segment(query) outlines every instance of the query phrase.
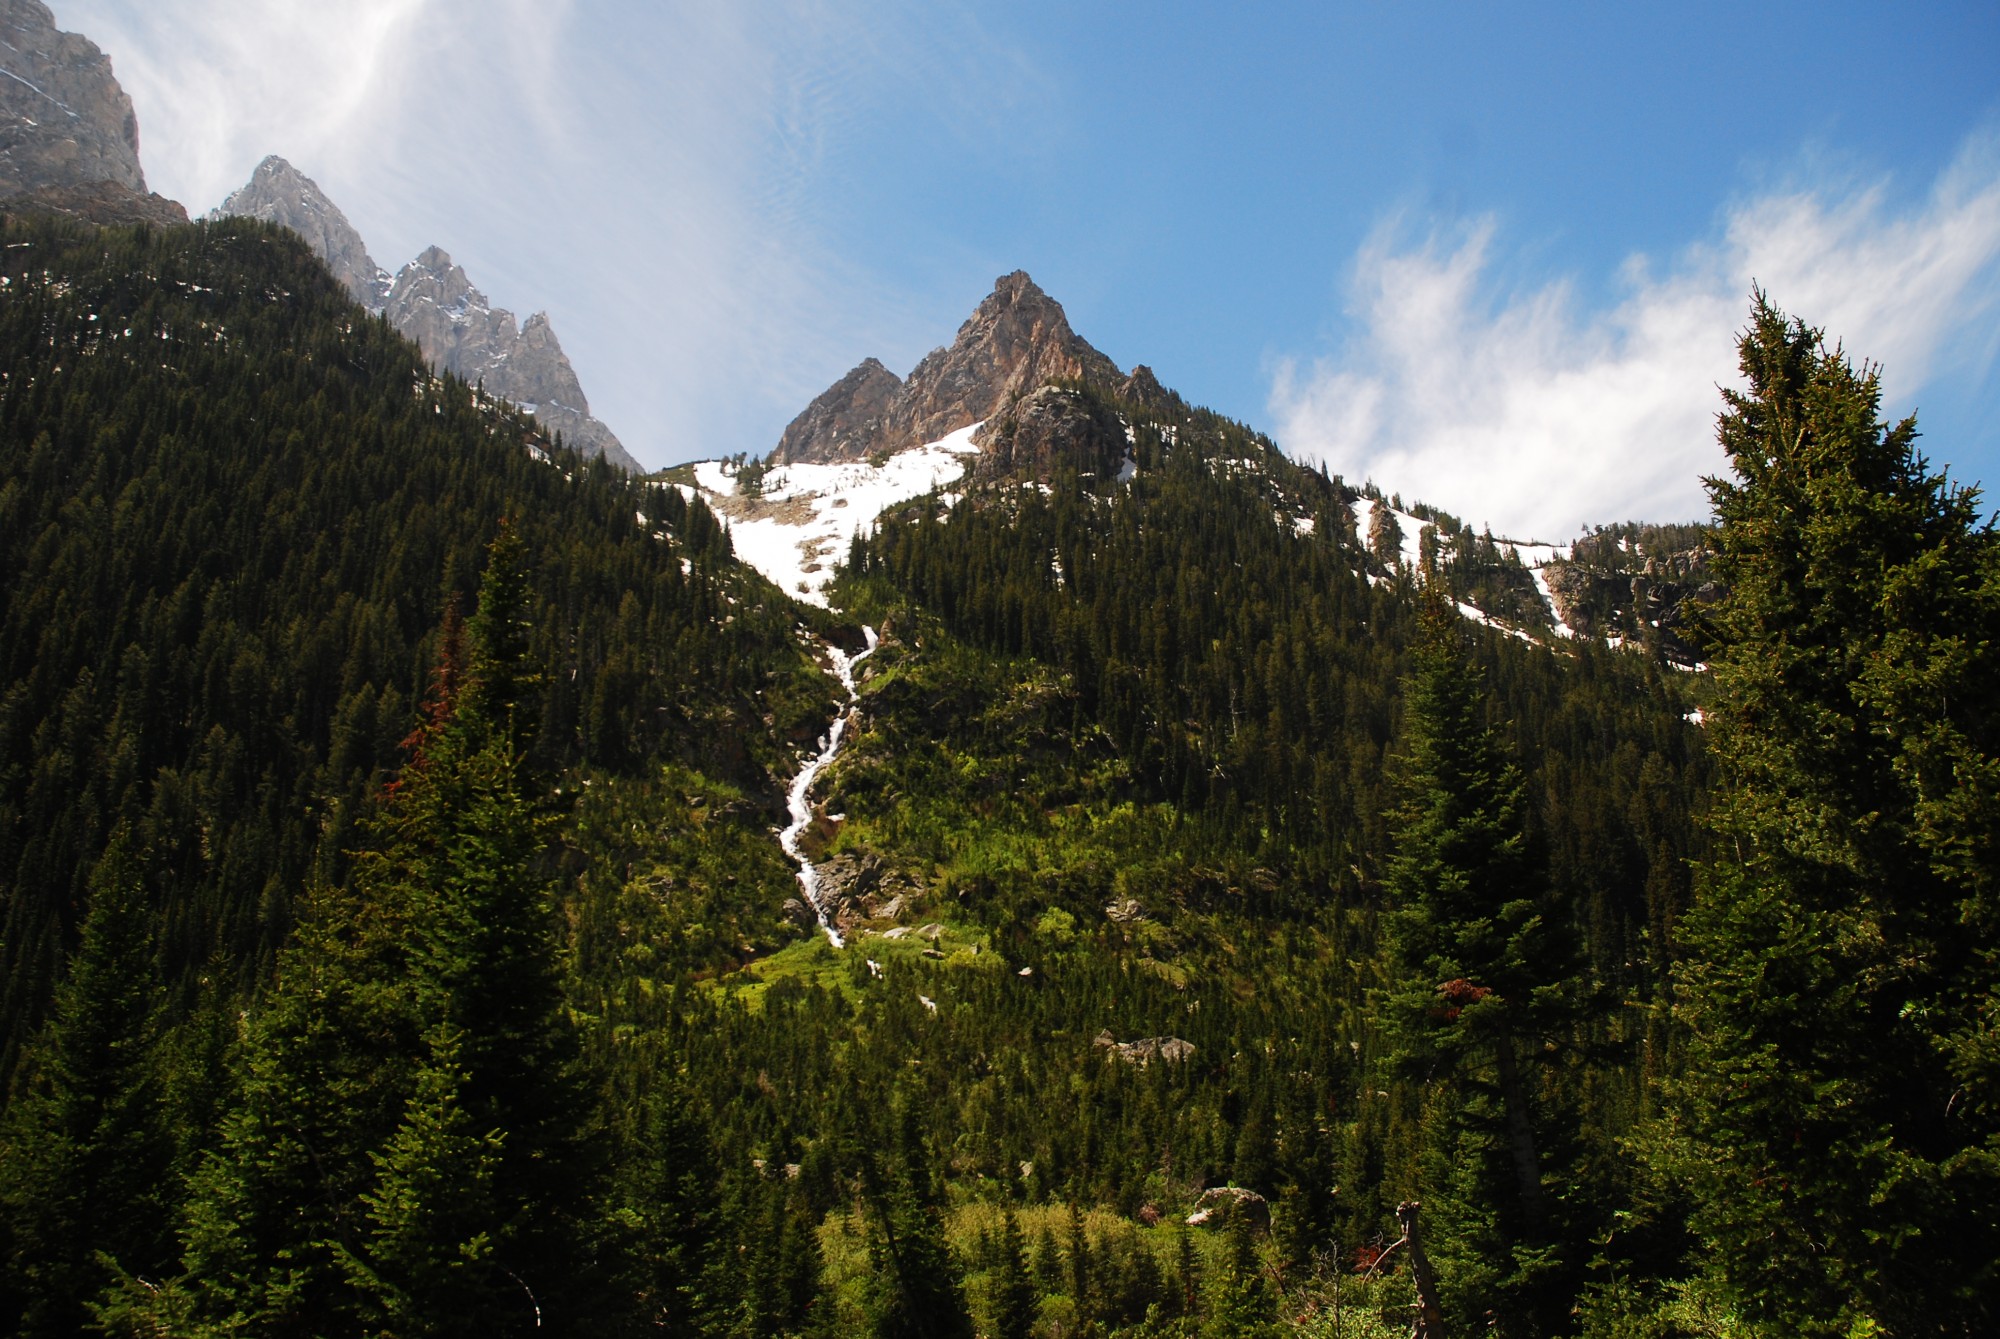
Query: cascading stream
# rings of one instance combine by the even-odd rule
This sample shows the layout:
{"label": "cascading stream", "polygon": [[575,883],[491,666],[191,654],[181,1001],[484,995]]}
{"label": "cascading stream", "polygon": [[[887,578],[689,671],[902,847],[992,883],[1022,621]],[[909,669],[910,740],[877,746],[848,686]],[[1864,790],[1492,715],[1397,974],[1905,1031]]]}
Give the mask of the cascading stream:
{"label": "cascading stream", "polygon": [[810,791],[819,774],[837,755],[847,726],[854,715],[858,694],[854,674],[855,668],[878,648],[878,636],[874,628],[863,626],[866,648],[851,658],[838,647],[828,646],[834,670],[848,696],[847,704],[822,738],[820,753],[806,764],[791,784],[788,796],[788,809],[792,822],[778,834],[782,850],[800,865],[797,877],[807,901],[834,948],[844,947],[844,941],[831,922],[820,895],[820,872],[802,851],[799,841],[814,817]]}

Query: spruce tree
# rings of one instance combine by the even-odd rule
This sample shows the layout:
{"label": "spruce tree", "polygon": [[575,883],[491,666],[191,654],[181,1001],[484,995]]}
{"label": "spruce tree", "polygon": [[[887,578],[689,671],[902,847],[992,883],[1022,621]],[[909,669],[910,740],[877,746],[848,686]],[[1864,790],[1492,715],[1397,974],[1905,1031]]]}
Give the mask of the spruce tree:
{"label": "spruce tree", "polygon": [[1746,389],[1727,392],[1718,430],[1733,476],[1708,481],[1719,523],[1717,569],[1728,590],[1707,621],[1718,697],[1708,728],[1725,777],[1713,817],[1718,855],[1700,870],[1696,903],[1682,926],[1677,1012],[1688,1033],[1686,1074],[1675,1090],[1676,1170],[1696,1201],[1693,1222],[1717,1282],[1758,1334],[1989,1334],[2000,1326],[2000,1067],[1995,1065],[2000,976],[2000,560],[1974,491],[1954,486],[1915,451],[1915,420],[1882,421],[1878,369],[1855,366],[1817,330],[1783,315],[1759,292],[1739,348]]}
{"label": "spruce tree", "polygon": [[871,1271],[866,1306],[872,1334],[879,1339],[969,1339],[973,1330],[964,1294],[961,1271],[944,1234],[943,1206],[917,1122],[917,1112],[907,1098],[897,1097],[891,1114],[893,1159],[887,1168],[871,1149],[861,1149],[861,1185],[869,1213]]}
{"label": "spruce tree", "polygon": [[165,1107],[158,1052],[165,1002],[157,971],[154,921],[137,856],[124,832],[115,835],[93,873],[89,905],[66,977],[58,988],[52,1016],[29,1055],[24,1093],[11,1104],[0,1137],[0,1210],[7,1220],[6,1301],[14,1332],[27,1336],[68,1336],[86,1328],[90,1303],[112,1283],[115,1270],[154,1272],[171,1257],[174,1145]]}
{"label": "spruce tree", "polygon": [[579,1082],[575,1038],[562,1007],[536,780],[520,748],[526,586],[519,543],[505,530],[489,549],[488,576],[461,655],[449,616],[433,689],[406,764],[368,828],[375,844],[357,857],[351,889],[322,889],[310,903],[269,998],[249,1025],[240,1098],[225,1127],[221,1151],[200,1172],[185,1232],[185,1290],[214,1323],[282,1334],[330,1327],[415,1334],[580,1332],[606,1294],[590,1263],[596,1235],[589,1211],[597,1183],[588,1102]]}
{"label": "spruce tree", "polygon": [[1497,1312],[1504,1332],[1553,1333],[1565,1323],[1575,1281],[1559,1272],[1550,1246],[1562,1237],[1547,1183],[1552,1174],[1540,1068],[1548,1043],[1569,1039],[1589,996],[1582,965],[1549,893],[1545,864],[1531,835],[1521,774],[1485,717],[1486,688],[1461,649],[1462,621],[1433,568],[1422,587],[1419,635],[1405,692],[1404,742],[1383,881],[1389,902],[1385,928],[1387,985],[1380,1000],[1390,1073],[1424,1085],[1424,1197],[1452,1207],[1435,1215],[1434,1237],[1446,1291],[1457,1299],[1462,1325]]}
{"label": "spruce tree", "polygon": [[992,1332],[996,1339],[1029,1339],[1036,1319],[1036,1292],[1029,1272],[1025,1241],[1016,1217],[1011,1208],[1006,1211],[999,1243],[998,1277],[994,1288]]}

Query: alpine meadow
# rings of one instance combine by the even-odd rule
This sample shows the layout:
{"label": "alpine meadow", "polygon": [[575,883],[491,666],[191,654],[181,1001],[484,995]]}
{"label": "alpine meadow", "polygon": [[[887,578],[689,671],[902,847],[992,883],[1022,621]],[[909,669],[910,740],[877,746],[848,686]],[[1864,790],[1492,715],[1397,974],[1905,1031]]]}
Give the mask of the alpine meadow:
{"label": "alpine meadow", "polygon": [[1565,543],[1512,535],[1300,455],[1088,344],[1057,300],[1016,270],[905,377],[870,357],[798,413],[781,436],[648,470],[594,413],[547,316],[516,323],[435,246],[392,276],[315,182],[275,156],[206,217],[147,191],[132,106],[102,53],[34,0],[0,0],[0,545],[0,1323],[19,1336],[684,1336],[714,1339],[1388,1339],[1903,1339],[2000,1334],[2000,535],[1981,492],[1932,461],[1867,355],[1760,285],[1737,295],[1735,380],[1701,385],[1720,454],[1703,518],[1604,519]]}

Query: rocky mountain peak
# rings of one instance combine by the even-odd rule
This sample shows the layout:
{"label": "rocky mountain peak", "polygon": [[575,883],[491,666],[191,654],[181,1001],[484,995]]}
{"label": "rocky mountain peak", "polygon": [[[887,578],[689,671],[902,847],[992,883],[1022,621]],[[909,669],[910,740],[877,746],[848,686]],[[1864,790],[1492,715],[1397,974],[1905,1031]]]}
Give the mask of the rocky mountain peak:
{"label": "rocky mountain peak", "polygon": [[281,225],[298,233],[323,258],[338,280],[361,305],[379,311],[385,304],[391,283],[390,276],[370,257],[360,235],[316,183],[283,158],[272,154],[259,163],[247,184],[229,196],[209,217],[246,216]]}
{"label": "rocky mountain peak", "polygon": [[400,270],[390,288],[383,311],[392,326],[416,341],[433,365],[483,387],[490,394],[516,403],[587,456],[603,456],[630,472],[642,470],[607,426],[591,415],[582,387],[545,313],[537,313],[519,327],[512,312],[494,306],[442,248],[433,244]]}
{"label": "rocky mountain peak", "polygon": [[1057,380],[1078,380],[1115,391],[1126,379],[1114,363],[1074,333],[1060,304],[1041,290],[1023,270],[1002,276],[960,329],[951,345],[928,354],[902,383],[871,357],[823,394],[787,428],[774,455],[777,460],[823,462],[861,459],[875,452],[894,452],[932,441],[991,417],[1036,389]]}
{"label": "rocky mountain peak", "polygon": [[0,0],[0,101],[0,201],[17,201],[95,222],[184,223],[187,215],[176,203],[148,193],[139,156],[139,128],[133,105],[114,77],[108,56],[86,37],[58,30],[51,12],[40,0]]}
{"label": "rocky mountain peak", "polygon": [[494,307],[443,247],[430,245],[391,278],[369,255],[358,232],[313,181],[280,156],[265,157],[244,187],[231,194],[210,216],[251,216],[290,228],[301,235],[356,300],[417,343],[430,363],[521,407],[586,456],[602,456],[634,474],[643,469],[608,427],[591,415],[580,382],[544,312],[519,325],[510,310]]}

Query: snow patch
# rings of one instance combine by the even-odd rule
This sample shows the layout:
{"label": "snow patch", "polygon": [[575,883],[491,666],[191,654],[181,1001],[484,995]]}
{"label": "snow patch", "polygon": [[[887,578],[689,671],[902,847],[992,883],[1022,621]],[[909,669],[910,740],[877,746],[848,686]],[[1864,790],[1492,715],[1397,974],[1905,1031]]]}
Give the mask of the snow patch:
{"label": "snow patch", "polygon": [[968,458],[979,452],[970,439],[980,425],[974,424],[933,442],[892,455],[879,465],[866,461],[825,464],[795,463],[771,468],[764,476],[757,498],[744,498],[738,491],[735,473],[721,461],[700,461],[694,468],[697,486],[729,524],[736,555],[794,597],[825,607],[827,589],[851,539],[889,507],[930,492],[963,476]]}

